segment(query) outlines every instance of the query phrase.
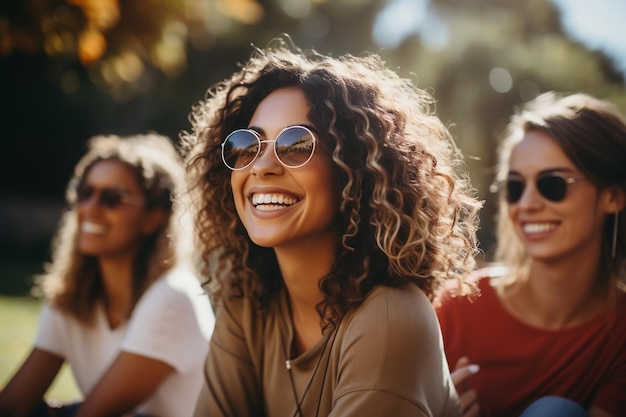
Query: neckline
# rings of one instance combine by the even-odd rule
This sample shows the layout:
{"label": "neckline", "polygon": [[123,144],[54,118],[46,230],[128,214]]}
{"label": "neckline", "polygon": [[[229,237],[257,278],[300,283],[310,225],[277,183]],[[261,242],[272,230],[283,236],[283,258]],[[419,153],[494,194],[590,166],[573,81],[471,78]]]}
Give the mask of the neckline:
{"label": "neckline", "polygon": [[[330,353],[326,358],[326,365],[322,367],[322,362],[328,349],[332,349],[341,323],[341,318],[331,331],[322,332],[322,337],[311,347],[299,355],[292,357],[295,330],[291,321],[291,314],[286,291],[283,291],[281,312],[282,322],[279,341],[283,352],[283,357],[285,361],[285,368],[288,374],[293,398],[296,408],[292,417],[304,417],[302,410],[302,405],[320,369],[324,367],[324,373],[315,416],[318,416],[321,401],[324,390],[324,383],[330,360]],[[319,355],[301,396],[298,393],[292,369],[294,365],[296,366],[314,359],[316,355]]]}
{"label": "neckline", "polygon": [[104,327],[109,333],[114,334],[121,333],[127,326],[129,322],[130,318],[123,320],[116,326],[112,328],[110,324],[107,316],[106,307],[100,302],[97,308],[97,313],[98,319],[101,323],[101,327]]}
{"label": "neckline", "polygon": [[482,281],[480,287],[481,293],[481,297],[485,295],[485,293],[494,298],[498,306],[507,318],[508,320],[525,329],[533,332],[545,334],[561,334],[580,331],[586,327],[592,327],[602,320],[606,320],[611,313],[611,310],[605,310],[582,322],[566,327],[554,329],[537,326],[520,319],[507,308],[496,287],[492,284],[491,280],[499,278],[495,277],[485,276],[481,281],[485,280],[483,285]]}

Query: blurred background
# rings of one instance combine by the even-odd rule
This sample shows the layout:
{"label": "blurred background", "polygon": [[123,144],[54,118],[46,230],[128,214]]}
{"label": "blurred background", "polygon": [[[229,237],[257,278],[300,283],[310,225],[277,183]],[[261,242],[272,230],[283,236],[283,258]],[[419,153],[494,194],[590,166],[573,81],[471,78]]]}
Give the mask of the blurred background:
{"label": "blurred background", "polygon": [[[18,329],[27,328],[23,336],[27,347],[32,340],[32,322],[36,321],[38,304],[27,297],[33,274],[39,273],[49,256],[49,243],[64,205],[64,188],[74,165],[85,150],[85,141],[95,134],[128,134],[155,131],[176,140],[180,132],[189,128],[188,113],[211,85],[231,74],[251,53],[253,45],[263,47],[272,38],[288,32],[299,47],[334,54],[376,52],[396,71],[435,95],[438,114],[450,128],[466,159],[468,170],[481,199],[485,200],[479,236],[485,259],[489,258],[493,243],[494,197],[489,192],[498,137],[515,106],[545,91],[586,92],[611,101],[626,113],[626,43],[622,26],[626,16],[626,2],[619,0],[124,0],[0,0],[0,324],[0,349],[4,353],[14,342]],[[3,355],[0,384],[6,380],[6,367],[16,367],[14,356]],[[23,324],[10,316],[15,314],[31,321]],[[23,346],[16,347],[18,357],[26,353]],[[12,335],[2,344],[6,331]]]}
{"label": "blurred background", "polygon": [[516,105],[548,90],[587,92],[613,101],[626,111],[626,45],[621,24],[626,17],[626,3],[620,0],[530,0],[519,2],[504,0],[40,0],[2,0],[0,7],[0,276],[0,293],[26,295],[33,273],[39,272],[49,253],[49,242],[63,207],[64,188],[75,163],[85,150],[85,141],[94,134],[132,134],[153,130],[177,140],[179,132],[189,128],[188,115],[193,104],[203,98],[208,87],[231,74],[251,53],[253,44],[261,47],[283,32],[291,35],[298,46],[332,54],[378,52],[391,67],[435,96],[439,115],[450,128],[465,156],[473,182],[486,203],[481,218],[480,242],[487,259],[491,251],[494,205],[489,190],[498,136]]}

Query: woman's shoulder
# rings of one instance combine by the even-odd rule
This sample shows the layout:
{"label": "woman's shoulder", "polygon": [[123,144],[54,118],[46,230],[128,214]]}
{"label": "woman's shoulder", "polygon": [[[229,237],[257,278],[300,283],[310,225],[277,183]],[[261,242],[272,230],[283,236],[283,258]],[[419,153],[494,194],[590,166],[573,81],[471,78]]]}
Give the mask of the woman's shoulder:
{"label": "woman's shoulder", "polygon": [[413,284],[408,284],[398,287],[386,286],[382,285],[374,288],[361,305],[347,314],[349,316],[348,320],[366,325],[381,326],[392,326],[396,325],[410,327],[414,325],[423,326],[429,317],[434,318],[434,314],[433,307],[430,301],[423,291]]}
{"label": "woman's shoulder", "polygon": [[146,291],[138,302],[136,310],[137,314],[165,315],[169,310],[170,314],[205,316],[213,316],[211,305],[208,296],[203,289],[200,281],[196,275],[190,270],[177,268],[167,272],[157,279]]}
{"label": "woman's shoulder", "polygon": [[380,285],[374,288],[368,296],[364,299],[363,305],[369,308],[378,308],[390,305],[398,305],[398,307],[405,305],[429,305],[430,302],[422,290],[412,283],[399,286],[394,286]]}
{"label": "woman's shoulder", "polygon": [[[131,315],[129,333],[139,331],[136,329],[153,329],[154,325],[161,330],[167,328],[171,333],[175,327],[179,333],[186,329],[191,333],[195,333],[199,329],[207,336],[211,334],[214,323],[214,315],[208,295],[204,292],[196,276],[190,271],[182,269],[176,269],[167,272],[154,282],[141,297]],[[139,333],[145,333],[143,330]]]}
{"label": "woman's shoulder", "polygon": [[92,327],[103,320],[105,313],[102,302],[98,300],[94,302],[93,309],[93,321],[88,320],[84,321],[79,320],[76,316],[69,311],[54,304],[49,301],[43,301],[39,314],[39,323],[45,325],[50,326],[55,325],[65,327]]}
{"label": "woman's shoulder", "polygon": [[389,346],[403,346],[402,351],[419,352],[426,347],[432,345],[424,341],[431,341],[436,344],[439,339],[440,329],[432,304],[426,295],[414,283],[399,287],[379,286],[374,289],[360,306],[347,312],[341,320],[338,332],[338,337],[342,346],[367,343],[369,349],[380,352],[386,351]]}
{"label": "woman's shoulder", "polygon": [[198,276],[194,274],[191,270],[183,268],[175,268],[166,272],[153,282],[147,290],[145,295],[146,297],[159,296],[166,296],[170,293],[170,296],[185,296],[203,294],[205,293],[202,287],[201,282]]}
{"label": "woman's shoulder", "polygon": [[44,301],[41,306],[40,315],[40,323],[46,323],[49,325],[54,322],[59,323],[68,324],[76,322],[76,321],[72,315],[53,305],[46,301]]}

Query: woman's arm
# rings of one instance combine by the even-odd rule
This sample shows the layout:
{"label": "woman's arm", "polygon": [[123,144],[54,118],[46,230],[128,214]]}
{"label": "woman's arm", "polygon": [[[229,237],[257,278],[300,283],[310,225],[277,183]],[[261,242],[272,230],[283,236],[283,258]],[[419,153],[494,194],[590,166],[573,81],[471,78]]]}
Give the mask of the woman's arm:
{"label": "woman's arm", "polygon": [[175,369],[163,362],[132,353],[122,351],[94,388],[85,399],[75,417],[102,417],[106,416],[117,417],[131,411],[153,394],[158,387]]}
{"label": "woman's arm", "polygon": [[54,380],[65,360],[61,357],[40,349],[34,348],[25,361],[7,385],[0,393],[0,417],[12,417],[27,416],[31,414],[42,400],[44,395]]}

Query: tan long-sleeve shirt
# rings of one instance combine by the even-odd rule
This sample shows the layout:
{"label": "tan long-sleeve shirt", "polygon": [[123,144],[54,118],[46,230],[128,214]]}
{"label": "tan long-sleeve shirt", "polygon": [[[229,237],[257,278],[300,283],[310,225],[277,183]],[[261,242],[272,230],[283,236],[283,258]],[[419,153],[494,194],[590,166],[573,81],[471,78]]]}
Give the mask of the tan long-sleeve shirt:
{"label": "tan long-sleeve shirt", "polygon": [[362,305],[346,314],[335,331],[325,335],[315,346],[290,361],[290,371],[286,366],[286,352],[294,339],[285,290],[275,295],[268,309],[261,314],[248,299],[227,300],[219,310],[205,370],[206,381],[195,412],[195,417],[235,417],[258,416],[275,417],[366,416],[430,416],[445,417],[460,416],[458,398],[453,386],[442,347],[440,328],[432,306],[426,296],[414,284],[398,288],[376,287]]}

